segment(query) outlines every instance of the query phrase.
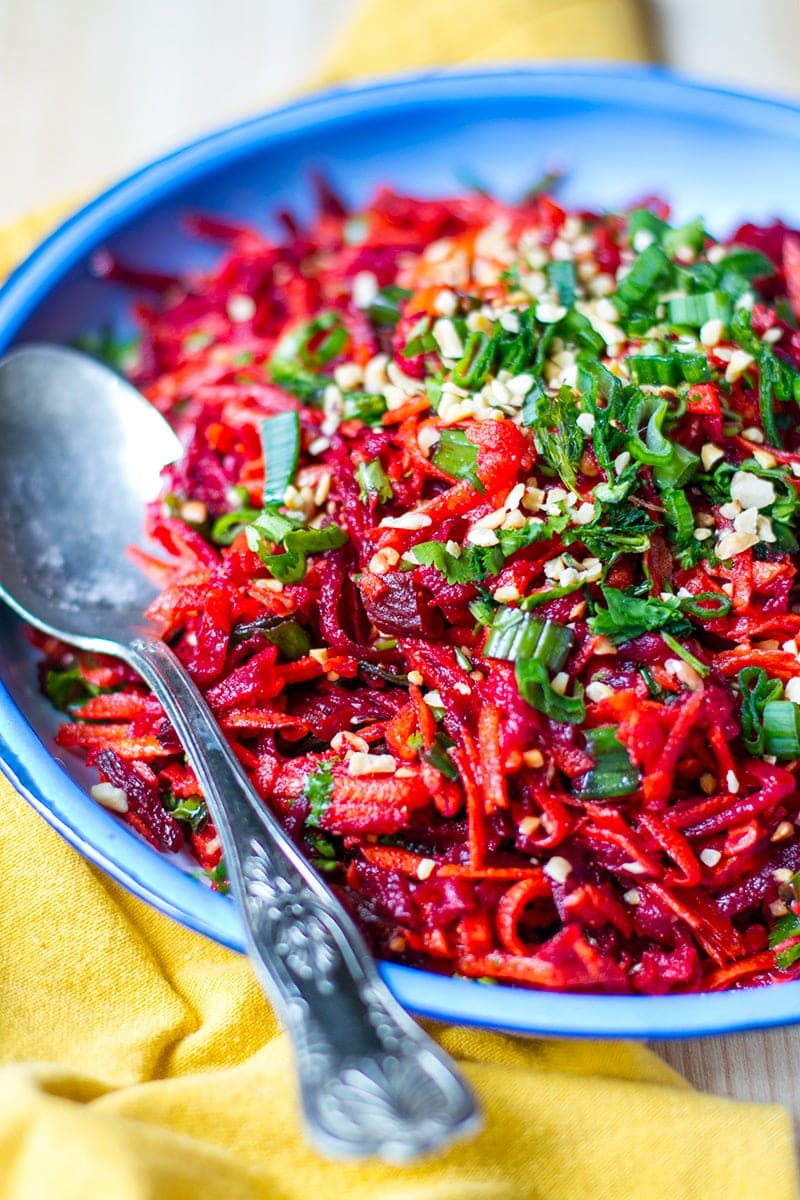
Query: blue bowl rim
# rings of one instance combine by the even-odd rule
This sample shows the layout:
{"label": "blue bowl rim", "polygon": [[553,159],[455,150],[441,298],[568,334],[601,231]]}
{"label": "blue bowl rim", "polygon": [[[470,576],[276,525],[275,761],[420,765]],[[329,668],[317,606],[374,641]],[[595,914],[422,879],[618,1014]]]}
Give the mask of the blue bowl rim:
{"label": "blue bowl rim", "polygon": [[[689,79],[657,66],[555,63],[539,67],[517,65],[425,72],[337,87],[304,98],[201,137],[141,167],[84,205],[46,237],[0,288],[0,352],[5,349],[55,281],[92,248],[163,197],[209,169],[248,153],[255,146],[291,137],[312,124],[322,126],[400,105],[463,100],[481,93],[496,97],[564,95],[590,100],[630,102],[656,110],[684,111],[697,120],[710,115],[798,134],[800,105],[776,97],[742,92]],[[381,973],[399,1000],[416,1014],[444,1021],[513,1032],[568,1037],[640,1038],[684,1038],[800,1023],[800,982],[722,993],[664,996],[590,996],[529,991],[446,977],[391,963],[380,963]],[[85,805],[85,794],[64,770],[0,683],[0,768],[28,801],[79,852],[137,896],[187,926],[239,951],[244,950],[241,923],[233,902],[206,889],[196,878],[182,873],[119,825],[103,809],[88,809],[81,829],[73,826],[69,812],[76,802]]]}

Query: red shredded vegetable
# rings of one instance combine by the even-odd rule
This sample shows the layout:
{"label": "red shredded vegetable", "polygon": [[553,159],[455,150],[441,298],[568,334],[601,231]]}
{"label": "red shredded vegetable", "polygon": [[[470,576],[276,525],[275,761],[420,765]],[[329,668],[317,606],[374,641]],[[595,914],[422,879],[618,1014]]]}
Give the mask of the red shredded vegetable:
{"label": "red shredded vegetable", "polygon": [[[797,872],[800,868],[800,607],[796,585],[800,496],[800,233],[747,225],[720,243],[697,221],[675,229],[661,200],[616,215],[567,211],[547,196],[508,206],[481,194],[427,201],[381,189],[366,210],[351,213],[324,180],[316,180],[320,214],[307,228],[285,213],[278,238],[216,218],[192,217],[193,233],[223,243],[223,259],[212,273],[176,278],[102,257],[97,269],[134,289],[140,335],[127,365],[132,377],[179,431],[186,448],[146,517],[164,559],[139,556],[162,590],[147,614],[193,675],[259,793],[356,914],[377,954],[446,973],[552,990],[659,993],[755,986],[800,975]],[[103,782],[94,792],[164,852],[189,845],[216,888],[225,886],[219,843],[194,775],[159,705],[127,668],[32,634],[44,652],[43,687],[71,719],[57,735],[60,746],[85,753]]]}

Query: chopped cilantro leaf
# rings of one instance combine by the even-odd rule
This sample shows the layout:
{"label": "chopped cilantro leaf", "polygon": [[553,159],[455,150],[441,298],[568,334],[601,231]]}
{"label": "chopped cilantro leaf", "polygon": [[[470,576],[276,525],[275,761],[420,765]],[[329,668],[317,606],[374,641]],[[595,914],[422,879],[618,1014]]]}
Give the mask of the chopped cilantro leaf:
{"label": "chopped cilantro leaf", "polygon": [[647,632],[666,630],[674,636],[681,636],[690,632],[691,624],[680,612],[681,603],[678,597],[670,597],[664,600],[651,598],[640,598],[616,588],[604,585],[601,589],[606,603],[606,609],[596,604],[594,614],[589,620],[589,626],[593,634],[606,636],[615,645],[627,642]]}
{"label": "chopped cilantro leaf", "polygon": [[309,773],[305,783],[304,796],[309,804],[309,813],[306,819],[306,825],[317,828],[321,826],[321,820],[331,801],[332,796],[333,780],[332,768],[329,762],[325,762],[317,769]]}

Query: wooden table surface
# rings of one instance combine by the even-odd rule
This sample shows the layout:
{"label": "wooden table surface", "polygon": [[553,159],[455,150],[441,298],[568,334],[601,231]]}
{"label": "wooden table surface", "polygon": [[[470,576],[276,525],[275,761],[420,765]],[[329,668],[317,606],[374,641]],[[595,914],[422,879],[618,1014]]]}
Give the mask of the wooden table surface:
{"label": "wooden table surface", "polygon": [[[62,196],[89,191],[185,139],[264,107],[303,85],[320,63],[326,45],[357,0],[228,0],[223,6],[213,0],[67,0],[0,0],[0,205],[0,223]],[[666,58],[680,68],[744,85],[800,94],[794,50],[800,33],[799,0],[661,0],[654,7]],[[700,1089],[755,1101],[777,1101],[789,1107],[800,1126],[800,1028],[727,1037],[653,1044],[659,1054]],[[708,54],[709,45],[724,21],[726,38],[723,54]]]}

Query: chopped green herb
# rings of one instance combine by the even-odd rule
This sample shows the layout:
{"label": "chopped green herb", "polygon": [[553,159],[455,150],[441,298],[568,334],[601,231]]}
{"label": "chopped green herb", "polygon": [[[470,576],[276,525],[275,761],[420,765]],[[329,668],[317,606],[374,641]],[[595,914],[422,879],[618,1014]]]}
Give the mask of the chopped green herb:
{"label": "chopped green herb", "polygon": [[584,448],[584,434],[577,422],[580,411],[573,389],[565,385],[554,398],[543,392],[536,396],[527,415],[527,420],[532,428],[537,449],[542,459],[558,476],[567,488],[574,489],[576,482],[576,471]]}
{"label": "chopped green herb", "polygon": [[[273,507],[266,507],[245,530],[249,547],[258,555],[274,577],[285,583],[299,582],[305,575],[308,555],[338,548],[347,543],[347,534],[339,526],[332,524],[320,529],[304,528],[299,518],[291,518],[279,512]],[[284,552],[279,554],[272,551],[269,545],[282,546]]]}
{"label": "chopped green herb", "polygon": [[173,792],[169,792],[165,798],[166,805],[175,820],[187,823],[193,832],[200,830],[208,820],[208,810],[204,799],[200,796],[193,796],[179,799]]}
{"label": "chopped green herb", "polygon": [[618,645],[634,639],[647,632],[664,631],[680,636],[690,632],[692,627],[680,611],[681,601],[675,596],[665,600],[652,598],[640,598],[604,584],[601,588],[607,608],[596,605],[594,614],[589,620],[589,628],[593,634],[607,636],[613,644]]}
{"label": "chopped green herb", "polygon": [[378,458],[370,461],[361,463],[356,467],[355,476],[359,486],[359,497],[363,503],[368,503],[372,497],[380,503],[386,503],[394,497],[391,482]]}
{"label": "chopped green herb", "polygon": [[[769,944],[770,948],[778,951],[775,957],[776,965],[781,969],[787,969],[800,959],[800,919],[795,912],[789,912],[777,921],[769,936]],[[789,943],[783,950],[779,950],[785,943]]]}
{"label": "chopped green herb", "polygon": [[309,813],[306,819],[306,825],[317,828],[321,826],[322,817],[330,804],[332,799],[333,777],[331,765],[328,761],[308,774],[303,794],[309,805]]}
{"label": "chopped green herb", "polygon": [[222,894],[228,894],[230,890],[226,865],[222,856],[214,869],[206,869],[204,873],[206,877],[212,885],[214,889]]}
{"label": "chopped green herb", "polygon": [[87,699],[102,694],[105,689],[88,681],[78,666],[73,666],[63,670],[49,669],[45,672],[43,685],[45,693],[56,708],[65,713],[84,703]]}

